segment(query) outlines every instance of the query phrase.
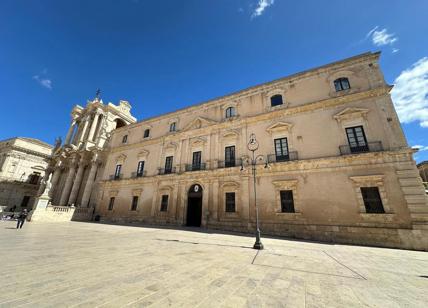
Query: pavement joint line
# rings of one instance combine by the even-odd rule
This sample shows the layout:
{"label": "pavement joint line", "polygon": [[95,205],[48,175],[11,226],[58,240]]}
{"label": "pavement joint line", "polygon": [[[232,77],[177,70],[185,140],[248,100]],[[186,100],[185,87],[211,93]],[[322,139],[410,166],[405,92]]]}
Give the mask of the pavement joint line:
{"label": "pavement joint line", "polygon": [[367,280],[367,278],[366,278],[362,275],[357,272],[346,265],[342,263],[338,260],[329,254],[325,251],[323,251],[324,253],[335,261],[339,264],[344,267],[361,277],[362,279]]}
{"label": "pavement joint line", "polygon": [[223,244],[214,243],[210,243],[196,242],[186,241],[174,239],[158,239],[158,238],[154,240],[161,241],[174,242],[192,244],[197,244],[206,245],[217,246],[228,247],[237,248],[241,248],[252,249],[252,247],[239,245],[239,246]]}

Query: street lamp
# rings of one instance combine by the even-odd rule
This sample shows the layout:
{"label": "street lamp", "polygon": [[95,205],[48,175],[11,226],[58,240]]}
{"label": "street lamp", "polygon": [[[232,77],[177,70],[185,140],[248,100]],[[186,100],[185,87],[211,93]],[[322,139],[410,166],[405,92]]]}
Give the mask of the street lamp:
{"label": "street lamp", "polygon": [[254,198],[256,213],[256,241],[253,246],[254,249],[262,250],[264,247],[262,243],[261,242],[259,225],[258,208],[257,203],[256,182],[256,166],[257,160],[263,160],[263,156],[261,155],[255,156],[255,152],[259,147],[259,145],[256,139],[255,133],[251,133],[249,141],[247,145],[248,150],[252,152],[252,157],[251,161],[253,178],[254,190]]}

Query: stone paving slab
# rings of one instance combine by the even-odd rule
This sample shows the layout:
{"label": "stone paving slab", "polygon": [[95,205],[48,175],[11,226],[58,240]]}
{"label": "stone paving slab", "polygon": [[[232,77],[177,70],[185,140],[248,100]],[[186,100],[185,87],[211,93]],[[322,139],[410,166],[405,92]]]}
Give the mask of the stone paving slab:
{"label": "stone paving slab", "polygon": [[246,235],[222,233],[203,229],[173,229],[72,222],[68,223],[27,223],[22,230],[16,230],[14,222],[2,222],[0,224],[0,256],[2,272],[0,282],[0,307],[221,307],[428,307],[428,253],[424,252],[342,245],[338,245],[270,238],[262,238],[266,250],[258,251],[251,249],[254,238]]}

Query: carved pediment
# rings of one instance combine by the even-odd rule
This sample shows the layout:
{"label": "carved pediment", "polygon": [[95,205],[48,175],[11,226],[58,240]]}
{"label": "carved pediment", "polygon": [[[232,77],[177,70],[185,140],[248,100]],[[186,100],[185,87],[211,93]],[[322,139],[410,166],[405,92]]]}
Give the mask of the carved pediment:
{"label": "carved pediment", "polygon": [[120,155],[116,157],[116,162],[122,162],[126,160],[127,156],[124,154],[120,154]]}
{"label": "carved pediment", "polygon": [[288,123],[284,122],[278,122],[273,124],[266,129],[266,131],[270,133],[275,132],[281,131],[282,132],[287,132],[292,130],[293,124]]}
{"label": "carved pediment", "polygon": [[208,119],[201,117],[197,117],[189,123],[183,128],[183,131],[197,129],[209,126],[217,123],[216,121]]}
{"label": "carved pediment", "polygon": [[178,148],[178,144],[174,142],[170,142],[166,144],[165,149],[171,149],[176,150]]}
{"label": "carved pediment", "polygon": [[206,141],[205,139],[200,137],[196,137],[196,138],[191,139],[190,144],[192,146],[200,146],[204,145]]}
{"label": "carved pediment", "polygon": [[224,138],[238,138],[239,136],[239,132],[235,130],[227,130],[229,131],[225,131],[222,136]]}
{"label": "carved pediment", "polygon": [[148,156],[150,152],[147,150],[143,150],[145,149],[141,150],[138,154],[138,157],[143,158],[147,157]]}
{"label": "carved pediment", "polygon": [[279,189],[291,189],[289,190],[295,189],[297,188],[298,180],[277,180],[272,182],[275,187]]}
{"label": "carved pediment", "polygon": [[239,183],[234,181],[230,181],[228,182],[224,182],[221,186],[224,190],[224,188],[233,189],[238,189],[239,187]]}
{"label": "carved pediment", "polygon": [[369,111],[368,109],[351,107],[349,107],[333,116],[333,118],[340,122],[340,121],[352,119],[361,118],[365,118],[367,114]]}

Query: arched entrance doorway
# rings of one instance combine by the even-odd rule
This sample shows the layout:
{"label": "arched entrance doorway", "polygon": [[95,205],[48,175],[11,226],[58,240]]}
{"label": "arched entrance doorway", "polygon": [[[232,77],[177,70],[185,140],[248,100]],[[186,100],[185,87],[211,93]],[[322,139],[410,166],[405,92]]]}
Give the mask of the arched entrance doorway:
{"label": "arched entrance doorway", "polygon": [[188,193],[187,216],[186,225],[189,226],[201,227],[202,209],[202,188],[199,184],[195,184],[190,187]]}

